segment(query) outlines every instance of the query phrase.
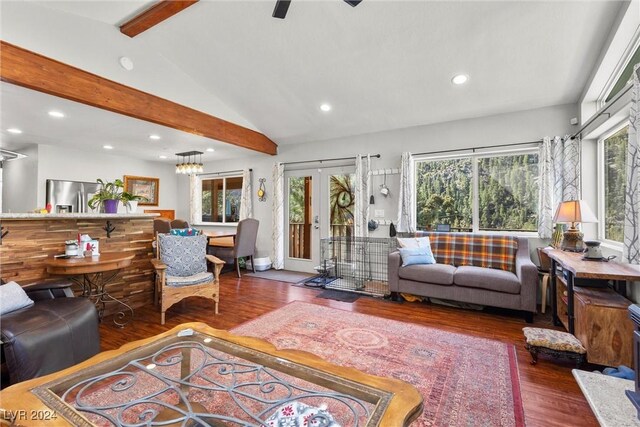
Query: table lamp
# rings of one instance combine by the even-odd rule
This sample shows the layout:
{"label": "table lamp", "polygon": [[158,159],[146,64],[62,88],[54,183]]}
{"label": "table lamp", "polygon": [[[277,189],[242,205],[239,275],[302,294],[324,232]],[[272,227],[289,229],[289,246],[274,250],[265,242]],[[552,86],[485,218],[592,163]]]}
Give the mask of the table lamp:
{"label": "table lamp", "polygon": [[561,249],[566,251],[581,252],[584,250],[583,240],[584,234],[576,228],[576,223],[590,223],[597,222],[597,218],[588,206],[585,201],[577,200],[565,201],[560,203],[555,214],[553,221],[557,223],[570,223],[571,225],[569,229],[565,231],[561,245]]}

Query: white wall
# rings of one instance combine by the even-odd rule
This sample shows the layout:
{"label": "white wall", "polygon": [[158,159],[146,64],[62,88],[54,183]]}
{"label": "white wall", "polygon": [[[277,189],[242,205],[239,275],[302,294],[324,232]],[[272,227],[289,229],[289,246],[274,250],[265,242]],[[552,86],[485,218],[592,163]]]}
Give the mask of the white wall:
{"label": "white wall", "polygon": [[[259,256],[269,256],[271,248],[271,215],[272,167],[275,162],[287,162],[351,156],[360,153],[382,154],[382,158],[372,161],[372,168],[398,168],[401,153],[407,151],[415,153],[534,141],[546,136],[563,135],[574,132],[576,127],[569,125],[569,120],[577,115],[577,105],[571,104],[486,117],[449,122],[331,140],[297,145],[283,145],[279,147],[280,154],[276,156],[260,155],[221,162],[212,162],[205,164],[205,172],[216,172],[246,168],[253,168],[254,215],[260,222],[257,246]],[[398,176],[396,175],[386,181],[391,190],[391,196],[385,200],[376,193],[376,203],[372,209],[385,209],[385,218],[395,220],[397,215]],[[188,217],[188,203],[189,181],[185,176],[178,179],[178,205],[177,216]],[[259,178],[266,178],[267,202],[259,202],[255,195]],[[373,236],[388,236],[388,227],[380,227]],[[375,190],[382,181],[378,177],[373,183]]]}
{"label": "white wall", "polygon": [[4,162],[4,166],[1,171],[3,175],[2,198],[2,212],[9,213],[24,212],[31,211],[38,207],[44,207],[44,204],[38,205],[36,190],[37,186],[38,166],[38,157],[39,153],[38,146],[35,145],[19,151],[28,157]]}
{"label": "white wall", "polygon": [[[165,163],[140,160],[132,158],[95,152],[82,151],[48,145],[40,145],[38,150],[37,173],[37,178],[30,181],[27,188],[15,189],[15,196],[20,198],[24,195],[37,194],[37,198],[27,207],[13,212],[22,211],[45,206],[45,195],[46,179],[53,179],[94,182],[98,178],[113,180],[128,175],[156,177],[160,179],[159,196],[159,207],[148,207],[152,209],[176,209],[177,180],[174,171],[174,167]],[[9,177],[5,175],[7,185]]]}
{"label": "white wall", "polygon": [[[102,77],[124,84],[249,128],[256,129],[252,124],[221,101],[216,95],[205,90],[175,64],[169,61],[149,46],[144,36],[131,38],[119,32],[115,26],[57,10],[46,6],[46,2],[2,1],[0,5],[0,38],[7,42],[90,72]],[[119,64],[118,59],[122,56],[126,56],[133,60],[135,67],[132,71],[126,71]],[[181,13],[197,13],[187,10]]]}

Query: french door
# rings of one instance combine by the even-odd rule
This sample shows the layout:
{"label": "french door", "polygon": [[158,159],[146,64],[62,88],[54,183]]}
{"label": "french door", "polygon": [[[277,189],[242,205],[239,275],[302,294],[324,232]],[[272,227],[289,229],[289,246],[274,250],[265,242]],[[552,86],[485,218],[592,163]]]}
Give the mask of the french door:
{"label": "french door", "polygon": [[343,236],[352,236],[354,228],[353,216],[355,211],[354,166],[322,168],[289,171],[285,172],[285,269],[294,271],[315,272],[314,267],[320,265],[320,255],[321,239],[328,237]]}

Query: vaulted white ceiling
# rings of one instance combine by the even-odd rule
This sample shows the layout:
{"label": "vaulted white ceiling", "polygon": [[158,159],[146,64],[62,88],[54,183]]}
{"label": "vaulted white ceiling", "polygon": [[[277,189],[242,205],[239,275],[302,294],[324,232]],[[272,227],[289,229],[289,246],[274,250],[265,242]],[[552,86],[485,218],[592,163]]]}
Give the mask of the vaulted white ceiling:
{"label": "vaulted white ceiling", "polygon": [[[202,1],[133,39],[118,40],[124,54],[130,45],[136,67],[132,73],[151,73],[145,67],[146,55],[157,55],[181,73],[175,79],[187,78],[192,86],[202,88],[202,98],[214,94],[222,103],[278,144],[298,143],[568,103],[577,103],[624,2],[612,1],[386,1],[366,0],[354,8],[339,0],[311,1],[293,0],[285,21],[270,17],[276,1]],[[151,3],[137,1],[36,2],[43,14],[53,10],[52,19],[60,19],[60,11],[79,16],[91,23],[83,31],[90,32],[92,27],[109,25],[115,33],[118,25]],[[470,76],[468,84],[458,87],[451,84],[451,77],[459,72]],[[95,40],[91,55],[97,56],[110,41]],[[320,112],[319,105],[326,101],[334,107],[330,113]],[[132,77],[144,85],[144,74]],[[175,83],[167,78],[167,87]]]}

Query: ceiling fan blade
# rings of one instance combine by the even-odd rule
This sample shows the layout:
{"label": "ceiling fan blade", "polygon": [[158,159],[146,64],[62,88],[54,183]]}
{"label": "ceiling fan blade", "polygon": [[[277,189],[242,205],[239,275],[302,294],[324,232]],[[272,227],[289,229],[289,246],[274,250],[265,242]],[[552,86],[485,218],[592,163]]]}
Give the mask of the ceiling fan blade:
{"label": "ceiling fan blade", "polygon": [[272,17],[282,19],[284,19],[286,15],[291,2],[291,0],[277,0],[272,16]]}
{"label": "ceiling fan blade", "polygon": [[344,0],[346,3],[353,7],[357,6],[363,0]]}

